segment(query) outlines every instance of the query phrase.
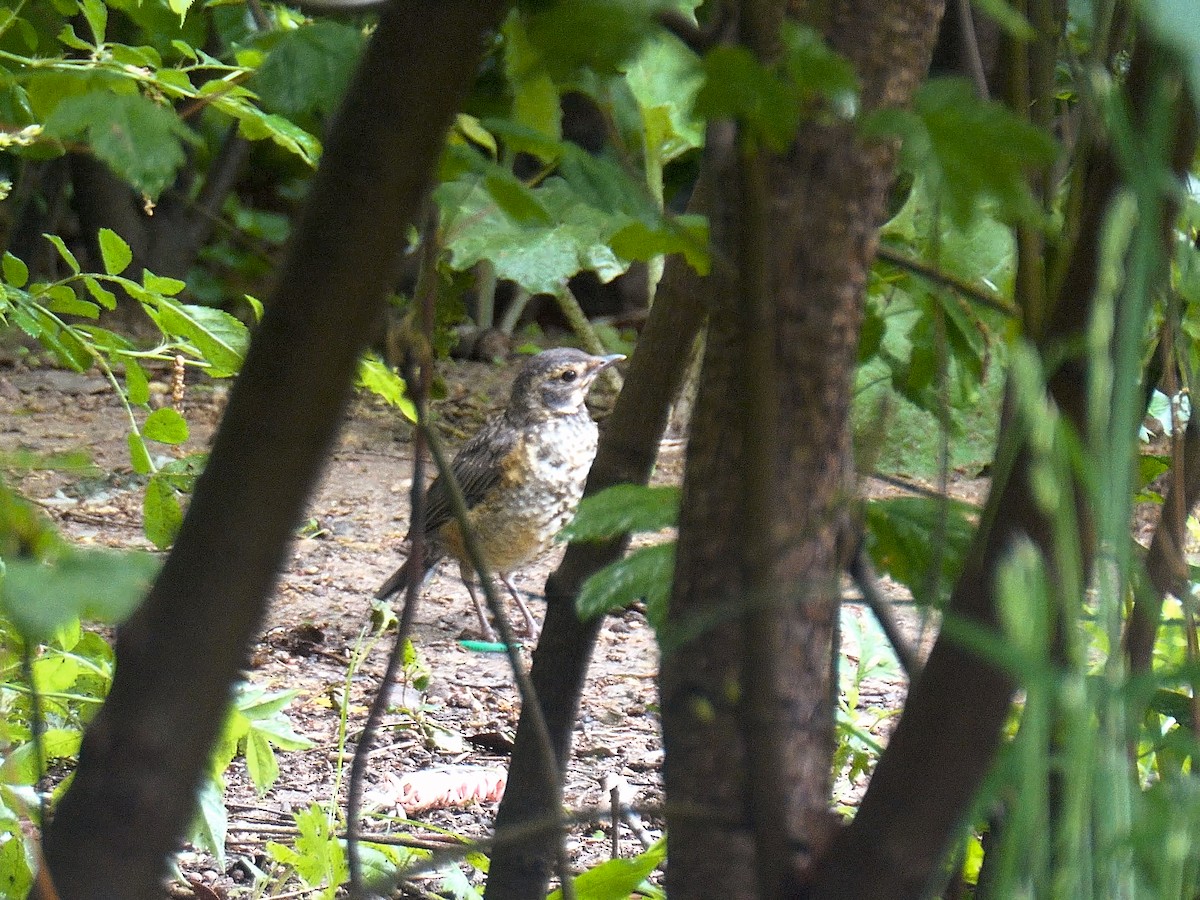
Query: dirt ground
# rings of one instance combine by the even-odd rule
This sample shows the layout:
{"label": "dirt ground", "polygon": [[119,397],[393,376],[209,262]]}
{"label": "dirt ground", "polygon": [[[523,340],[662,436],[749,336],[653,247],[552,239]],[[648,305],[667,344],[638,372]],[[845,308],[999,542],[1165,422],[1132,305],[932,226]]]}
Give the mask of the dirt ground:
{"label": "dirt ground", "polygon": [[[348,710],[349,752],[377,689],[391,635],[378,643],[347,684],[347,665],[369,623],[370,596],[400,561],[399,546],[406,531],[411,469],[409,430],[398,414],[373,397],[362,396],[355,404],[276,591],[266,627],[253,653],[248,679],[256,685],[300,692],[288,709],[297,731],[312,741],[313,750],[279,753],[280,777],[266,796],[257,796],[239,759],[228,772],[229,855],[224,871],[206,854],[188,851],[180,859],[181,871],[193,882],[233,896],[246,894],[253,867],[270,868],[263,846],[271,839],[288,843],[293,812],[334,797],[339,772],[338,731],[342,705]],[[9,484],[36,501],[79,543],[116,547],[149,547],[141,533],[139,480],[130,473],[123,411],[103,378],[48,369],[29,369],[19,364],[0,367],[0,460]],[[475,615],[453,567],[449,566],[431,582],[419,610],[414,641],[431,674],[424,697],[398,687],[371,756],[366,795],[372,831],[405,830],[394,822],[397,779],[405,773],[448,765],[504,770],[504,745],[516,727],[520,703],[504,655],[472,652],[458,642],[474,635]],[[652,811],[661,800],[661,749],[655,680],[658,651],[643,614],[631,610],[606,622],[593,660],[565,785],[566,804],[585,813],[569,839],[572,858],[581,869],[609,857],[606,776],[619,775],[629,784],[650,838],[661,834],[662,821]],[[447,396],[437,407],[449,441],[456,444],[504,399],[512,367],[458,362],[446,371]],[[874,667],[859,689],[857,725],[884,742],[906,691],[903,677],[892,664]],[[227,390],[225,385],[190,388],[183,409],[193,431],[185,450],[202,449],[212,437]],[[478,802],[421,812],[412,818],[468,837],[486,835],[497,804]],[[19,465],[22,452],[44,456],[83,450],[90,456],[96,471],[74,474]],[[561,550],[516,574],[517,586],[537,597]],[[656,476],[663,481],[679,480],[682,450],[666,446]],[[867,780],[861,775],[838,783],[838,803],[852,807]],[[850,627],[842,668],[853,672],[860,655]],[[621,827],[620,852],[631,856],[642,847],[628,827]],[[861,624],[867,615],[855,604],[846,613]],[[424,889],[437,890],[441,876],[429,876]],[[478,885],[483,875],[467,867],[468,877]],[[537,599],[532,606],[539,619],[545,609]]]}

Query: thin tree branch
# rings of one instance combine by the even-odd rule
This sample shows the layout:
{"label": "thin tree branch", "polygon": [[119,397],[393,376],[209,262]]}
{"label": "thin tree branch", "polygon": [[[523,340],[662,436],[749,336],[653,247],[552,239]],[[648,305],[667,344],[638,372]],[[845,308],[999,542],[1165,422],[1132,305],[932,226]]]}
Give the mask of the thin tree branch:
{"label": "thin tree branch", "polygon": [[[358,358],[400,267],[404,233],[417,217],[453,117],[475,76],[487,35],[498,26],[507,5],[499,0],[443,0],[437,3],[396,0],[384,10],[329,136],[323,158],[276,289],[234,387],[206,469],[199,480],[179,537],[144,605],[117,634],[117,671],[107,701],[86,730],[76,775],[45,834],[45,854],[61,900],[158,900],[170,857],[192,819],[197,787],[208,771],[210,750],[225,718],[230,692],[243,667],[302,514],[348,406]],[[36,885],[30,896],[50,900]]]}

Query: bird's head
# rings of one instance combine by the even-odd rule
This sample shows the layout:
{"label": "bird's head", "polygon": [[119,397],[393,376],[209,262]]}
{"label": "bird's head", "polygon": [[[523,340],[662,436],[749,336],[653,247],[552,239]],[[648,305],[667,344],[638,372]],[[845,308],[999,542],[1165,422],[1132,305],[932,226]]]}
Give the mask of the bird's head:
{"label": "bird's head", "polygon": [[528,360],[515,380],[508,410],[522,416],[537,415],[570,415],[583,409],[586,396],[592,384],[602,371],[625,357],[619,354],[595,356],[573,348],[557,348],[544,351]]}

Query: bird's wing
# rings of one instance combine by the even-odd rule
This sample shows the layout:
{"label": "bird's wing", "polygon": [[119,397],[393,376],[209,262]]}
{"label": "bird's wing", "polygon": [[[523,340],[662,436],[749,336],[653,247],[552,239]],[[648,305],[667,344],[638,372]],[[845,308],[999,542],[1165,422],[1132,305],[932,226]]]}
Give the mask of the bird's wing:
{"label": "bird's wing", "polygon": [[[478,504],[501,479],[504,459],[516,448],[519,437],[515,430],[505,426],[500,416],[492,419],[462,447],[451,462],[451,469],[461,488],[468,510]],[[425,530],[427,534],[434,532],[453,518],[451,501],[445,481],[439,476],[430,486],[426,496],[426,512]]]}

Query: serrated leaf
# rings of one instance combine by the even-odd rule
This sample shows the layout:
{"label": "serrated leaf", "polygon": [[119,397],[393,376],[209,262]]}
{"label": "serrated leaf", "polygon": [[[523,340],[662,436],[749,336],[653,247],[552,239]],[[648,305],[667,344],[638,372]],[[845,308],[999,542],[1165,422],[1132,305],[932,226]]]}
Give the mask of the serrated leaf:
{"label": "serrated leaf", "polygon": [[157,303],[159,325],[169,334],[184,338],[191,342],[210,365],[209,374],[215,377],[226,377],[235,373],[240,369],[249,339],[249,332],[241,321],[220,309],[186,304],[164,298]]}
{"label": "serrated leaf", "polygon": [[127,444],[130,452],[131,466],[137,474],[148,474],[154,469],[146,445],[140,434],[131,431],[127,436]]}
{"label": "serrated leaf", "polygon": [[144,269],[143,274],[143,284],[146,289],[166,296],[175,296],[187,287],[186,283],[178,279],[155,275]]}
{"label": "serrated leaf", "polygon": [[589,619],[622,608],[644,599],[647,605],[648,620],[657,628],[664,621],[673,577],[676,545],[672,542],[637,549],[624,558],[607,566],[587,579],[581,588],[577,601],[577,610],[581,619]]}
{"label": "serrated leaf", "polygon": [[[962,501],[906,497],[868,501],[866,509],[867,549],[879,570],[907,586],[920,602],[939,603],[945,599],[958,577],[975,530],[974,519],[977,511]],[[938,598],[927,597],[936,542],[939,535],[945,537],[940,547],[941,571],[938,575],[941,592]]]}
{"label": "serrated leaf", "polygon": [[117,303],[115,294],[105,288],[92,276],[84,276],[84,282],[85,286],[88,291],[101,307],[108,310],[112,310],[116,308]]}
{"label": "serrated leaf", "polygon": [[144,370],[138,361],[129,357],[123,357],[125,368],[125,381],[127,396],[130,402],[135,405],[143,405],[149,402],[149,382]]}
{"label": "serrated leaf", "polygon": [[59,285],[60,290],[53,290],[50,301],[47,307],[50,311],[58,314],[79,316],[91,319],[97,319],[99,315],[99,308],[96,304],[78,297],[71,288],[65,285]]}
{"label": "serrated leaf", "polygon": [[225,865],[225,845],[228,823],[228,813],[224,802],[222,790],[214,780],[209,779],[202,784],[197,793],[197,811],[192,830],[192,843],[197,847],[207,851],[215,857],[218,866],[224,871]]}
{"label": "serrated leaf", "polygon": [[143,500],[143,533],[159,550],[165,550],[172,545],[182,523],[182,510],[174,489],[163,479],[155,476],[148,482]]}
{"label": "serrated leaf", "polygon": [[186,160],[181,141],[197,142],[198,138],[179,118],[173,110],[136,93],[117,93],[96,91],[63,99],[46,120],[44,127],[46,135],[66,140],[83,136],[97,157],[138,190],[156,200]]}
{"label": "serrated leaf", "polygon": [[215,104],[239,120],[239,134],[250,140],[269,139],[279,146],[293,153],[314,168],[321,153],[321,144],[314,136],[282,116],[274,114],[266,114],[253,105],[247,104],[220,103]]}
{"label": "serrated leaf", "polygon": [[396,373],[374,354],[366,354],[360,362],[357,383],[359,387],[367,389],[398,409],[408,420],[415,423],[417,419],[416,408],[407,393],[407,387],[403,378]]}
{"label": "serrated leaf", "polygon": [[677,524],[681,492],[679,488],[671,486],[648,486],[629,484],[618,484],[582,499],[574,518],[559,534],[559,540],[596,541],[616,537],[627,532],[654,532]]}
{"label": "serrated leaf", "polygon": [[363,44],[363,36],[360,28],[329,21],[320,21],[288,31],[279,38],[253,76],[250,85],[270,111],[292,119],[315,112],[328,115],[335,111],[355,66]]}
{"label": "serrated leaf", "polygon": [[452,268],[462,271],[484,258],[494,263],[498,277],[515,282],[533,293],[555,294],[570,277],[583,270],[593,271],[605,283],[628,269],[629,261],[619,258],[609,246],[608,237],[631,220],[626,213],[606,211],[592,204],[562,178],[551,177],[533,192],[550,215],[552,225],[519,224],[498,207],[478,176],[470,176],[441,186],[434,193],[443,215],[443,225]]}
{"label": "serrated leaf", "polygon": [[114,231],[103,226],[98,233],[98,240],[105,272],[110,275],[118,275],[126,269],[132,263],[133,255],[130,246]]}
{"label": "serrated leaf", "polygon": [[20,259],[6,250],[0,262],[0,268],[7,283],[17,288],[23,288],[27,284],[29,273],[27,265]]}
{"label": "serrated leaf", "polygon": [[76,258],[66,245],[62,238],[55,234],[44,233],[43,237],[47,239],[55,248],[60,256],[67,264],[74,274],[80,274],[81,268]]}
{"label": "serrated leaf", "polygon": [[140,603],[159,567],[159,561],[147,553],[130,551],[84,550],[69,548],[49,563],[19,558],[8,559],[3,580],[0,584],[0,599],[5,613],[27,640],[43,642],[49,639],[63,623],[77,618],[115,624],[124,620]]}
{"label": "serrated leaf", "polygon": [[173,445],[185,442],[189,436],[187,422],[179,412],[170,407],[163,407],[152,412],[145,421],[142,428],[142,433],[145,438],[159,442]]}

